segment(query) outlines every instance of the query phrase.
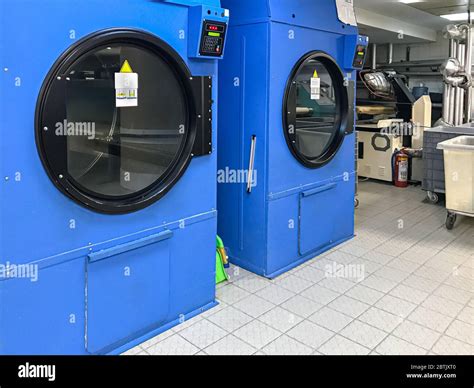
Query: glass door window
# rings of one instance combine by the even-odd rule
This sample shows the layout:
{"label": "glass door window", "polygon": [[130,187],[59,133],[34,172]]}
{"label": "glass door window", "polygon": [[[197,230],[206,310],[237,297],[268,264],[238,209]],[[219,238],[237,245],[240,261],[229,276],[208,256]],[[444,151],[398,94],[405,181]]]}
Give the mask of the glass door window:
{"label": "glass door window", "polygon": [[41,92],[37,120],[37,139],[41,157],[51,179],[66,194],[83,205],[104,212],[126,212],[139,209],[159,199],[177,180],[189,161],[192,151],[193,96],[188,83],[191,77],[187,68],[177,54],[161,40],[147,33],[130,31],[121,33],[115,31],[111,33],[104,32],[86,40],[65,54],[53,68]]}
{"label": "glass door window", "polygon": [[335,62],[326,55],[321,53],[317,53],[308,56],[301,60],[295,68],[288,85],[285,101],[284,117],[285,133],[290,149],[299,161],[309,167],[318,168],[333,158],[344,137],[344,120],[347,116],[348,97],[342,74]]}

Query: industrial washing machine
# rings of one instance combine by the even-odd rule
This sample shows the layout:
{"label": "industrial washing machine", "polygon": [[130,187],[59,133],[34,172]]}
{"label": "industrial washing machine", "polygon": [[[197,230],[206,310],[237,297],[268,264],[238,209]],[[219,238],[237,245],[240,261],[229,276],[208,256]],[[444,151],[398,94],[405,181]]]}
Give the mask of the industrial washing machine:
{"label": "industrial washing machine", "polygon": [[254,0],[251,8],[239,0],[223,0],[223,4],[231,13],[226,57],[219,66],[219,116],[220,128],[218,160],[219,173],[218,196],[218,229],[226,244],[232,262],[257,274],[273,278],[354,236],[355,169],[354,103],[355,87],[355,69],[363,68],[369,39],[358,35],[352,2],[331,0]]}
{"label": "industrial washing machine", "polygon": [[217,102],[217,60],[223,57],[229,12],[221,7],[219,0],[94,0],[74,1],[52,0],[3,0],[0,5],[0,98],[1,206],[0,315],[0,354],[118,354],[215,305],[216,172],[217,158],[215,151],[217,113],[211,102]]}

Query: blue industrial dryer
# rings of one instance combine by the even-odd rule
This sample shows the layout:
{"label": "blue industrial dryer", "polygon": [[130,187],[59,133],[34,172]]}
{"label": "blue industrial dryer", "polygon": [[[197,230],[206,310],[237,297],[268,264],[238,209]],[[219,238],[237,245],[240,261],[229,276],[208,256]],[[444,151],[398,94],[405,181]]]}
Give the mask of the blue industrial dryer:
{"label": "blue industrial dryer", "polygon": [[215,305],[216,168],[217,158],[215,151],[217,114],[211,103],[217,100],[217,62],[223,55],[229,12],[222,8],[219,0],[91,0],[75,1],[53,0],[3,0],[0,5],[0,145],[1,161],[0,354],[117,354]]}
{"label": "blue industrial dryer", "polygon": [[241,0],[222,0],[223,6],[230,9],[231,19],[228,36],[228,54],[219,66],[219,115],[220,131],[218,151],[219,183],[218,188],[218,228],[228,248],[231,261],[255,273],[273,278],[354,236],[355,159],[354,116],[355,69],[363,67],[368,45],[367,38],[359,36],[351,3],[332,0],[254,0],[251,7]]}

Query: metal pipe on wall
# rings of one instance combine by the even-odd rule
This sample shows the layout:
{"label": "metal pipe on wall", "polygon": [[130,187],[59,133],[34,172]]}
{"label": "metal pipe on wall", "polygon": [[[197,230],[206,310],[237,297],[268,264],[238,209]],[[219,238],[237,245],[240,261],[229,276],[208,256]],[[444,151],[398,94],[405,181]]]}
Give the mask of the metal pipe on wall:
{"label": "metal pipe on wall", "polygon": [[[457,120],[455,122],[456,126],[462,125],[464,121],[464,96],[465,92],[463,88],[457,86],[457,98],[455,102],[456,116]],[[465,67],[465,62],[466,46],[463,42],[458,45],[458,59],[462,67]]]}
{"label": "metal pipe on wall", "polygon": [[450,125],[460,125],[471,123],[474,115],[473,73],[473,58],[474,30],[471,22],[457,25],[451,24],[445,27],[443,34],[449,41],[449,58],[441,67],[441,71],[444,79],[443,120]]}
{"label": "metal pipe on wall", "polygon": [[459,96],[457,104],[458,116],[458,120],[456,125],[462,125],[464,122],[464,106],[465,94],[465,90],[462,88],[458,88],[459,90]]}
{"label": "metal pipe on wall", "polygon": [[449,42],[449,57],[455,57],[455,51],[456,53],[455,44],[456,43],[454,39],[450,39]]}
{"label": "metal pipe on wall", "polygon": [[[465,61],[464,66],[468,75],[472,76],[472,57],[473,49],[472,47],[474,42],[473,39],[473,31],[472,26],[466,26],[467,31],[466,34],[466,46]],[[466,98],[466,102],[464,106],[464,114],[466,123],[470,123],[472,116],[472,87],[471,85],[465,90]]]}
{"label": "metal pipe on wall", "polygon": [[442,116],[444,120],[448,123],[450,123],[449,120],[449,107],[448,103],[449,99],[450,89],[449,85],[446,83],[444,83],[444,92],[443,94],[444,98],[443,108],[443,112]]}
{"label": "metal pipe on wall", "polygon": [[453,109],[453,118],[452,122],[454,126],[458,125],[459,117],[459,110],[457,104],[459,100],[459,93],[460,89],[459,87],[455,87],[454,90]]}
{"label": "metal pipe on wall", "polygon": [[455,108],[454,110],[455,104],[454,106],[455,96],[455,88],[451,86],[450,85],[450,90],[448,103],[449,111],[449,119],[448,123],[451,124],[455,123],[454,122],[454,114]]}
{"label": "metal pipe on wall", "polygon": [[372,70],[376,70],[377,68],[377,44],[373,43],[372,46],[372,55],[371,53],[372,59],[371,57],[372,63]]}
{"label": "metal pipe on wall", "polygon": [[442,77],[442,74],[438,72],[428,72],[416,71],[398,71],[398,73],[406,76],[417,77]]}
{"label": "metal pipe on wall", "polygon": [[459,120],[457,125],[462,125],[464,122],[464,112],[465,94],[465,90],[462,88],[460,88],[460,94],[458,104],[459,113],[458,114]]}
{"label": "metal pipe on wall", "polygon": [[394,47],[393,43],[389,43],[388,45],[388,49],[387,54],[388,54],[387,61],[388,64],[392,64],[393,62],[393,57]]}
{"label": "metal pipe on wall", "polygon": [[423,60],[409,61],[393,62],[393,60],[391,64],[381,64],[380,67],[399,68],[397,67],[408,68],[412,68],[419,67],[428,68],[426,67],[436,68],[440,66],[444,61],[446,59],[436,59],[434,60]]}
{"label": "metal pipe on wall", "polygon": [[[448,105],[449,113],[447,122],[452,125],[455,125],[455,107],[456,93],[456,89],[453,85],[448,85],[449,89],[448,99],[445,101]],[[452,49],[452,57],[457,58],[458,48],[458,43],[456,40],[452,39],[451,38],[451,42],[450,46]]]}

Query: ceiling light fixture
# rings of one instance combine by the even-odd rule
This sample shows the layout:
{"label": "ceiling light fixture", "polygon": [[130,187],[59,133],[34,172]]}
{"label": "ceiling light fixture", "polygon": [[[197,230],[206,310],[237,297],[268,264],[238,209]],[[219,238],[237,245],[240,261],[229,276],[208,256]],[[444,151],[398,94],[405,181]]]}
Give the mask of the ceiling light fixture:
{"label": "ceiling light fixture", "polygon": [[467,21],[469,17],[468,13],[466,12],[462,13],[458,13],[452,14],[441,15],[441,17],[447,19],[451,21]]}

